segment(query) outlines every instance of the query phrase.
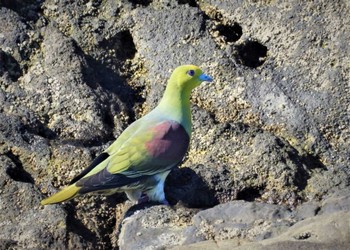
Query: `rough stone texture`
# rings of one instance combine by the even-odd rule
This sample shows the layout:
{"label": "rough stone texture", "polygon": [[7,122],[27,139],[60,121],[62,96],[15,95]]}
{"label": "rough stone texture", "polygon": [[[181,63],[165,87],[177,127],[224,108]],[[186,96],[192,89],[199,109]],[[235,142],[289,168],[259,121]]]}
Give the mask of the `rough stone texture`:
{"label": "rough stone texture", "polygon": [[16,157],[12,155],[5,156],[1,155],[0,160],[2,167],[0,170],[0,184],[1,190],[0,207],[1,211],[0,216],[0,226],[2,230],[0,238],[5,243],[1,243],[1,249],[21,249],[25,248],[36,249],[47,249],[52,248],[61,249],[67,246],[80,248],[84,246],[81,241],[79,235],[72,233],[67,234],[66,211],[59,206],[55,206],[41,207],[39,202],[42,198],[40,191],[33,185],[34,180],[22,167],[17,161]]}
{"label": "rough stone texture", "polygon": [[345,211],[326,215],[316,216],[297,223],[291,227],[284,233],[279,236],[274,238],[246,244],[238,246],[236,240],[212,241],[205,241],[195,244],[182,247],[175,247],[171,249],[190,249],[188,250],[200,249],[204,250],[209,249],[238,249],[242,250],[255,249],[284,249],[288,250],[299,249],[310,249],[314,250],[321,249],[332,249],[343,250],[348,249],[350,242],[349,238],[350,234],[350,230],[349,226],[350,222],[349,217],[350,213]]}
{"label": "rough stone texture", "polygon": [[118,244],[121,249],[148,249],[175,246],[184,243],[186,232],[184,232],[184,228],[190,223],[192,218],[196,211],[197,210],[189,209],[182,207],[176,207],[172,208],[168,206],[155,206],[141,210],[136,210],[136,212],[131,208],[125,217],[121,226],[122,227],[119,236],[119,240]]}
{"label": "rough stone texture", "polygon": [[178,206],[171,207],[159,206],[148,207],[142,206],[130,208],[124,218],[119,234],[119,245],[121,249],[161,249],[165,248],[174,249],[277,249],[285,248],[290,249],[327,249],[331,248],[340,249],[347,249],[350,233],[349,209],[350,195],[338,193],[320,202],[314,202],[304,203],[295,210],[291,210],[284,205],[276,205],[256,202],[234,201],[218,205],[212,208],[199,211]]}
{"label": "rough stone texture", "polygon": [[[334,220],[346,232],[346,221],[338,219],[349,212],[350,171],[349,132],[350,32],[350,6],[348,1],[308,1],[302,4],[297,1],[145,0],[102,1],[0,0],[0,141],[1,221],[0,246],[7,248],[66,248],[107,249],[120,246],[125,250],[147,245],[151,249],[199,242],[190,247],[225,247],[229,244],[241,244],[241,248],[342,248],[346,243],[341,233],[325,235],[326,230],[336,230],[325,224]],[[190,149],[180,168],[173,171],[166,182],[166,195],[174,208],[159,206],[125,206],[123,194],[111,197],[85,196],[68,203],[42,208],[38,201],[65,185],[118,136],[127,125],[153,108],[160,98],[172,68],[185,63],[197,64],[216,79],[214,83],[205,83],[193,92],[193,132]],[[289,238],[310,229],[316,230],[298,240]],[[245,220],[237,222],[238,214]]]}

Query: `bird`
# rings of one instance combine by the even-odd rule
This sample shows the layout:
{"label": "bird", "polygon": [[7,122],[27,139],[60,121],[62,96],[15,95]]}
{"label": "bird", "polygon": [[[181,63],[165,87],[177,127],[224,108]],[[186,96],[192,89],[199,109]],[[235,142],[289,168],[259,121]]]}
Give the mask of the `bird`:
{"label": "bird", "polygon": [[192,129],[192,122],[190,104],[191,91],[205,81],[209,82],[213,81],[212,77],[204,73],[197,65],[183,65],[176,68],[172,73],[167,83],[163,96],[156,107],[147,114],[129,125],[111,145],[96,158],[92,162],[89,166],[73,179],[66,187],[49,197],[41,201],[42,205],[54,204],[66,201],[90,192],[109,195],[118,192],[125,192],[128,199],[135,203],[141,203],[149,201],[158,202],[162,204],[169,204],[164,194],[164,182],[170,171],[182,161],[189,147]]}

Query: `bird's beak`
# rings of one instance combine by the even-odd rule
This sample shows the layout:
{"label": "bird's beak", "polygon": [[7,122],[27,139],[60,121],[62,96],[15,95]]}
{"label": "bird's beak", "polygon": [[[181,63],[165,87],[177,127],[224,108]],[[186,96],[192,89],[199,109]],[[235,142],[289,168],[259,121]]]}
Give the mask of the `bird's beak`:
{"label": "bird's beak", "polygon": [[199,78],[200,81],[205,81],[212,82],[213,80],[213,78],[203,73],[203,74],[200,75]]}

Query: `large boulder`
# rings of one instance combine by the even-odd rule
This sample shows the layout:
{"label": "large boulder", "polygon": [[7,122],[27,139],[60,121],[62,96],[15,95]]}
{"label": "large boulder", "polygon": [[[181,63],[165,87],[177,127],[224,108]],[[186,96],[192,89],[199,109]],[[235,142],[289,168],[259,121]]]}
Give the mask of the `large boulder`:
{"label": "large boulder", "polygon": [[[226,243],[243,247],[343,247],[346,234],[336,233],[326,236],[325,231],[335,229],[321,223],[334,222],[346,231],[346,220],[338,221],[349,212],[348,194],[350,189],[349,152],[349,113],[350,98],[348,93],[350,50],[349,46],[350,6],[347,1],[309,2],[288,1],[150,0],[101,1],[3,0],[0,4],[0,139],[1,221],[0,244],[6,248],[68,248],[105,249],[119,246],[123,249],[170,247],[181,245],[195,247],[227,246]],[[65,185],[111,143],[129,124],[155,107],[162,94],[171,71],[179,64],[197,64],[216,79],[213,83],[204,83],[192,93],[193,131],[189,151],[181,165],[172,171],[166,182],[166,195],[173,207],[153,205],[130,207],[122,194],[109,197],[85,196],[66,203],[42,208],[38,201]]]}

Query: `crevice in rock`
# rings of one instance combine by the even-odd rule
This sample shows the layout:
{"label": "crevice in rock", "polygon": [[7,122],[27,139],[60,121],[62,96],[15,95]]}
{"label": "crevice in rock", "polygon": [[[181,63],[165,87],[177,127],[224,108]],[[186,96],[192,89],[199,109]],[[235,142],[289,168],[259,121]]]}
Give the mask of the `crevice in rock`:
{"label": "crevice in rock", "polygon": [[[103,212],[91,213],[96,218],[91,218],[87,217],[87,210],[83,211],[79,211],[83,208],[76,208],[79,207],[77,201],[73,200],[65,206],[67,213],[66,221],[67,227],[67,231],[71,232],[78,235],[88,243],[92,245],[92,249],[113,249],[112,242],[111,238],[113,237],[112,233],[113,233],[116,221],[115,213],[111,214],[111,213],[104,209]],[[116,199],[115,196],[108,196],[105,201],[102,201],[98,198],[94,199],[95,205],[91,206],[89,209],[97,211],[102,209],[101,206],[102,203],[107,203],[105,207],[110,208],[116,207],[117,203],[120,202],[120,199]],[[82,218],[87,218],[98,221],[97,228],[92,231],[83,223],[87,223],[80,220],[82,214],[78,215],[77,213],[86,213]]]}
{"label": "crevice in rock", "polygon": [[78,235],[87,242],[90,242],[93,246],[94,249],[96,249],[97,243],[97,239],[96,234],[89,230],[81,221],[77,219],[75,215],[76,213],[75,209],[69,204],[66,206],[67,214],[66,221],[67,227],[67,231],[71,232]]}
{"label": "crevice in rock", "polygon": [[105,39],[100,42],[100,47],[105,49],[107,53],[105,58],[101,59],[102,63],[106,64],[110,64],[110,62],[115,63],[117,63],[112,61],[116,59],[122,61],[124,61],[128,59],[132,59],[135,55],[137,51],[134,43],[133,38],[129,30],[125,30],[116,34],[116,35],[109,39]]}
{"label": "crevice in rock", "polygon": [[129,122],[134,121],[136,116],[134,106],[145,101],[141,94],[142,89],[135,89],[128,85],[126,78],[121,76],[113,70],[108,67],[99,61],[90,56],[86,55],[85,56],[88,65],[83,68],[83,74],[84,80],[90,87],[94,89],[100,87],[106,90],[110,93],[116,95],[121,102],[112,104],[106,102],[106,106],[113,105],[111,108],[104,110],[103,118],[107,124],[114,128],[114,120],[113,116],[123,111],[128,114],[129,118]]}
{"label": "crevice in rock", "polygon": [[260,43],[260,42],[252,40],[249,40],[237,46],[236,45],[237,53],[235,56],[237,62],[245,66],[252,68],[256,68],[260,66],[265,62],[267,55],[267,51],[268,51],[267,47]]}
{"label": "crevice in rock", "polygon": [[49,140],[55,139],[57,138],[57,134],[40,121],[37,119],[35,118],[27,124],[23,125],[23,135],[26,132],[30,134],[38,135],[39,136]]}
{"label": "crevice in rock", "polygon": [[198,7],[198,5],[196,1],[197,0],[178,0],[178,4],[187,4],[192,7]]}
{"label": "crevice in rock", "polygon": [[256,199],[261,197],[263,188],[253,187],[247,187],[241,190],[237,193],[237,200],[252,201],[256,200]]}
{"label": "crevice in rock", "polygon": [[152,0],[129,0],[129,1],[133,6],[137,6],[138,5],[146,7],[151,3],[152,3]]}
{"label": "crevice in rock", "polygon": [[293,237],[297,240],[305,240],[311,237],[313,235],[309,232],[306,232],[302,233]]}
{"label": "crevice in rock", "polygon": [[23,168],[23,165],[18,156],[14,155],[10,150],[9,152],[5,153],[6,156],[12,160],[12,161],[15,165],[15,167],[9,167],[6,169],[6,173],[7,173],[9,177],[15,181],[34,184],[34,180],[32,176]]}
{"label": "crevice in rock", "polygon": [[186,168],[174,168],[169,175],[166,180],[165,185],[165,191],[167,200],[172,204],[176,204],[177,202],[181,202],[186,206],[192,208],[205,208],[212,207],[219,204],[219,200],[215,195],[215,191],[210,188],[204,179],[193,170],[189,168],[185,167]]}
{"label": "crevice in rock", "polygon": [[318,215],[321,210],[321,207],[317,207],[315,210],[315,215],[314,213],[315,216]]}
{"label": "crevice in rock", "polygon": [[7,73],[11,80],[15,82],[22,74],[22,72],[19,64],[14,57],[0,49],[0,76],[2,76]]}
{"label": "crevice in rock", "polygon": [[219,33],[220,36],[224,37],[224,40],[227,42],[235,42],[239,40],[243,33],[242,28],[239,24],[235,22],[233,25],[225,24],[218,24],[215,28]]}
{"label": "crevice in rock", "polygon": [[209,25],[210,29],[209,31],[212,36],[218,45],[223,46],[224,46],[228,43],[232,43],[238,41],[241,37],[243,35],[243,31],[242,26],[238,23],[224,17],[224,15],[218,10],[214,8],[206,8],[202,11],[204,11],[204,20],[211,20],[212,22],[210,26]]}
{"label": "crevice in rock", "polygon": [[323,164],[319,158],[319,157],[312,155],[308,154],[301,156],[301,160],[305,163],[309,170],[316,169],[327,170],[327,167]]}

